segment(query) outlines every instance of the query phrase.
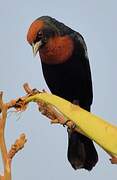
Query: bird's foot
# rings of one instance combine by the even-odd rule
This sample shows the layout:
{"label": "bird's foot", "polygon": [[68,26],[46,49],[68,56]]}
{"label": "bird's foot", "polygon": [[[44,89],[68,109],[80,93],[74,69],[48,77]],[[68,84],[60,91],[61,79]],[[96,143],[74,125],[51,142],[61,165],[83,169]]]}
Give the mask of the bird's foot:
{"label": "bird's foot", "polygon": [[51,120],[51,124],[59,124],[63,125],[63,127],[67,126],[68,127],[70,131],[74,131],[76,129],[76,125],[73,121],[69,120],[66,120],[65,118],[58,116],[56,117],[58,118]]}
{"label": "bird's foot", "polygon": [[73,121],[65,119],[67,118],[65,117],[64,116],[64,115],[60,113],[57,109],[50,105],[47,105],[47,104],[43,102],[39,102],[38,104],[39,108],[39,111],[44,115],[50,119],[51,119],[51,124],[62,124],[64,127],[67,126],[73,131],[76,127],[76,125]]}
{"label": "bird's foot", "polygon": [[74,131],[76,127],[76,125],[73,121],[69,120],[66,120],[63,125],[64,127],[67,126],[68,126],[68,128],[72,131]]}

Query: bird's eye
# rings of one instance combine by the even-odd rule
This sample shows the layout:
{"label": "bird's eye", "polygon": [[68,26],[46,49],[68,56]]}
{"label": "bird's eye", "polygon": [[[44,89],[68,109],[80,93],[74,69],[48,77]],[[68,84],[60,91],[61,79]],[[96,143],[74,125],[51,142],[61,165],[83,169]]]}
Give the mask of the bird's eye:
{"label": "bird's eye", "polygon": [[42,31],[39,31],[37,35],[39,37],[37,38],[42,38],[43,36],[43,35]]}

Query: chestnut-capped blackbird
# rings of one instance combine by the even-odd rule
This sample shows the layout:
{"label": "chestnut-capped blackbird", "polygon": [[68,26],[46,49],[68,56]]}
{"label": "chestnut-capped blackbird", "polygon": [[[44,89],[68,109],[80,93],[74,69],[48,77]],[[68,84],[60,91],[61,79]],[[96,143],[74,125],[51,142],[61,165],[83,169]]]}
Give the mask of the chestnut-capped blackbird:
{"label": "chestnut-capped blackbird", "polygon": [[[84,39],[81,34],[73,30],[62,23],[51,17],[47,16],[42,16],[35,20],[30,26],[27,35],[27,40],[32,47],[34,55],[36,55],[38,51],[40,56],[44,78],[49,88],[52,93],[61,97],[73,103],[77,103],[81,107],[88,111],[89,111],[92,103],[93,96],[92,89],[92,85],[91,74],[88,55],[87,52],[87,48]],[[92,141],[88,138],[81,134],[77,132],[71,131],[68,130],[68,151],[67,153],[68,159],[74,169],[84,168],[90,171],[94,167],[98,160],[98,156],[96,150]]]}

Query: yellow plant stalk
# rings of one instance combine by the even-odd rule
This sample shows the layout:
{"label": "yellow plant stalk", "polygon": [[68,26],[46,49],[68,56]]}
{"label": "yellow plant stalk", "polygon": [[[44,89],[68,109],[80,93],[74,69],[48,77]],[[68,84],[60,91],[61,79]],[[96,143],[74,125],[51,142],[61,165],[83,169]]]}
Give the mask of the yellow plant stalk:
{"label": "yellow plant stalk", "polygon": [[93,140],[103,148],[109,154],[113,157],[117,158],[117,127],[107,122],[103,119],[94,115],[87,111],[81,108],[77,105],[74,105],[68,101],[64,99],[49,93],[43,92],[26,98],[26,103],[30,102],[31,101],[36,101],[34,102],[40,101],[45,102],[48,106],[48,104],[54,107],[60,112],[64,115],[65,118],[71,120],[76,124],[78,129],[79,129],[88,137]]}

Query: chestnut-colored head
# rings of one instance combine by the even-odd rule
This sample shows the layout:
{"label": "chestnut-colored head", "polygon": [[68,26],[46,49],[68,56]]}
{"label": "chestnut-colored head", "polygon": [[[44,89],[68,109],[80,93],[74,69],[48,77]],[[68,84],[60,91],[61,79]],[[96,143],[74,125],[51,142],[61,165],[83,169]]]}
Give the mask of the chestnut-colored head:
{"label": "chestnut-colored head", "polygon": [[28,41],[30,45],[31,43],[33,50],[35,56],[39,49],[39,48],[43,47],[48,41],[50,37],[51,38],[57,36],[60,32],[59,30],[54,23],[56,21],[55,19],[48,16],[43,16],[39,18],[34,21],[29,28],[27,35],[27,41]]}
{"label": "chestnut-colored head", "polygon": [[47,63],[53,63],[51,64],[61,63],[65,61],[71,56],[73,49],[73,43],[71,39],[68,35],[72,30],[63,24],[48,16],[42,16],[34,21],[29,28],[27,35],[27,40],[32,47],[34,56],[36,55],[39,50],[40,54],[41,60]]}

